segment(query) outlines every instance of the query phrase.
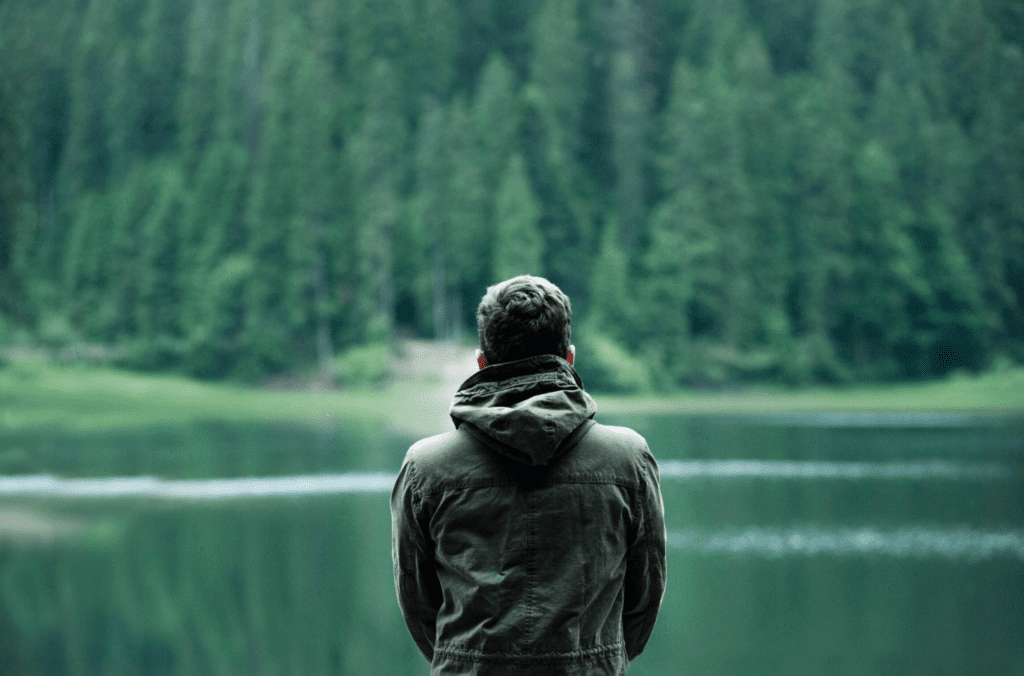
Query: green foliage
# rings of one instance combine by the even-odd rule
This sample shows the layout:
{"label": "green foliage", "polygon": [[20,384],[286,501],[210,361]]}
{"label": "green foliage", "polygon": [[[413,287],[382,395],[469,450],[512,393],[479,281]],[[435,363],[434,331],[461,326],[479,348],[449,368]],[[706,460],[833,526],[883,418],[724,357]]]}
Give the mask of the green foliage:
{"label": "green foliage", "polygon": [[582,119],[586,97],[586,63],[587,49],[582,40],[579,16],[579,2],[575,0],[547,0],[534,17],[530,75],[530,80],[538,89],[557,136],[556,144],[565,156],[566,168],[570,168],[581,149]]}
{"label": "green foliage", "polygon": [[515,76],[503,58],[494,53],[488,60],[480,77],[472,107],[471,120],[475,141],[478,145],[478,159],[485,181],[488,185],[495,185],[506,170],[507,159],[511,153],[519,122],[519,103],[515,91]]}
{"label": "green foliage", "polygon": [[591,322],[574,336],[574,343],[577,347],[578,358],[574,363],[574,367],[583,381],[588,391],[605,393],[636,394],[646,393],[652,391],[652,379],[648,365],[645,361],[630,354],[622,344],[603,334]]}
{"label": "green foliage", "polygon": [[88,342],[139,367],[259,381],[273,372],[329,368],[335,351],[405,333],[454,339],[473,328],[475,306],[488,283],[522,272],[546,275],[569,293],[578,312],[628,354],[643,354],[658,386],[765,379],[789,383],[926,377],[985,368],[1001,355],[1024,360],[1024,42],[1010,3],[973,0],[794,0],[783,7],[766,0],[646,3],[635,0],[541,0],[531,3],[458,3],[451,0],[253,1],[245,0],[68,2],[0,3],[0,307],[10,334],[53,347]]}
{"label": "green foliage", "polygon": [[493,280],[498,281],[524,274],[540,275],[542,271],[541,264],[543,252],[543,241],[538,226],[539,209],[521,156],[516,154],[511,157],[498,189],[495,211],[495,244]]}
{"label": "green foliage", "polygon": [[61,348],[75,342],[78,338],[70,322],[66,316],[55,312],[46,312],[40,318],[37,335],[39,343],[44,347],[55,348]]}
{"label": "green foliage", "polygon": [[409,168],[403,160],[407,142],[407,131],[401,110],[402,106],[393,66],[389,61],[379,60],[373,64],[374,87],[369,94],[361,125],[349,145],[349,160],[355,187],[357,240],[355,244],[359,253],[360,292],[356,304],[367,327],[366,340],[387,340],[391,335],[395,304],[394,287],[394,236],[404,215],[401,194]]}
{"label": "green foliage", "polygon": [[[615,206],[621,220],[623,245],[628,255],[633,256],[634,242],[642,238],[647,208],[648,151],[649,119],[648,102],[643,88],[637,53],[638,46],[629,41],[612,56],[610,80],[613,141],[613,163],[616,179]],[[620,17],[619,22],[626,25],[631,23],[630,17]],[[627,0],[618,4],[622,6],[632,4]]]}
{"label": "green foliage", "polygon": [[622,249],[620,234],[617,221],[612,217],[606,223],[601,236],[599,250],[594,264],[590,286],[592,296],[590,306],[590,318],[595,325],[605,327],[614,337],[622,339],[630,326],[629,317],[634,316],[635,307],[631,300],[631,289],[628,272],[628,261]]}
{"label": "green foliage", "polygon": [[232,373],[242,357],[245,322],[245,293],[254,270],[251,257],[240,254],[234,254],[221,259],[213,270],[204,276],[205,288],[195,310],[195,322],[189,327],[186,352],[183,365],[186,372],[201,378],[215,378],[224,377]]}
{"label": "green foliage", "polygon": [[338,384],[346,388],[361,388],[384,385],[391,375],[391,351],[388,343],[370,343],[348,349],[336,358],[334,364],[335,379]]}
{"label": "green foliage", "polygon": [[[0,313],[0,346],[6,346],[11,344],[13,336],[12,335],[13,333],[10,321],[4,314]],[[4,358],[2,353],[0,353],[0,367],[6,365],[6,361]]]}

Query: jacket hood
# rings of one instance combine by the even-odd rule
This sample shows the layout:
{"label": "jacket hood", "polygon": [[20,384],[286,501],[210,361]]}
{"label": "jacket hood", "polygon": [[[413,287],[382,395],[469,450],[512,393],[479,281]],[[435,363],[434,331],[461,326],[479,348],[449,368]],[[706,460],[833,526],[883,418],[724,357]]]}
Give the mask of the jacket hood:
{"label": "jacket hood", "polygon": [[582,424],[592,419],[596,412],[595,401],[584,391],[581,379],[566,361],[553,355],[542,355],[521,360],[497,364],[482,369],[462,383],[455,395],[450,412],[456,428],[464,427],[497,452],[527,465],[548,465],[572,447],[589,427]]}

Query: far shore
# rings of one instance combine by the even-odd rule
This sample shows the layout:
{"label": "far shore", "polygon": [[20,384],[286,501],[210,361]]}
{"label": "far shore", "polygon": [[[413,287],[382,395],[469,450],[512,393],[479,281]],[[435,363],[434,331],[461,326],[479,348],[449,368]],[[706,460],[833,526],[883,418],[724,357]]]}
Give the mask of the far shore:
{"label": "far shore", "polygon": [[[143,374],[87,365],[62,365],[41,361],[7,364],[0,371],[0,432],[60,427],[78,429],[110,429],[183,424],[208,420],[284,422],[324,426],[359,424],[384,425],[412,437],[438,433],[453,428],[447,414],[451,398],[461,381],[474,371],[472,348],[418,341],[407,347],[405,361],[396,361],[393,379],[378,387],[345,390],[318,386],[312,380],[303,388],[285,390],[247,387],[235,384],[202,382],[175,375]],[[894,412],[962,413],[1012,416],[1024,414],[1024,367],[973,376],[961,375],[931,382],[796,389],[754,386],[727,391],[682,391],[666,394],[635,396],[595,395],[599,413],[623,415],[650,414],[768,414]]]}

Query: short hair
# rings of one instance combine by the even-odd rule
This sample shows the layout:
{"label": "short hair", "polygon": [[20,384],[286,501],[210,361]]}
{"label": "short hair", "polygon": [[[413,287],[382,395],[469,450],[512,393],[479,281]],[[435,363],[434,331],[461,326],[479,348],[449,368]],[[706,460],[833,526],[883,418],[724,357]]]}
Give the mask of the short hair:
{"label": "short hair", "polygon": [[481,348],[489,364],[502,363],[539,355],[550,354],[565,358],[569,349],[571,334],[571,306],[568,297],[555,285],[546,279],[522,274],[489,287],[478,306],[477,317]]}

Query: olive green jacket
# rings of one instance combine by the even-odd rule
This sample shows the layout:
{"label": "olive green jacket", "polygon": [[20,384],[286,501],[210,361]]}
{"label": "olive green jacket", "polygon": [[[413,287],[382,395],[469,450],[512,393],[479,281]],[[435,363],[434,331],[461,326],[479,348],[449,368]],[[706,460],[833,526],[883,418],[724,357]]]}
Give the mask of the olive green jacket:
{"label": "olive green jacket", "polygon": [[656,462],[642,437],[629,429],[598,424],[592,419],[597,409],[572,367],[559,357],[541,356],[484,368],[465,381],[457,393],[450,411],[457,430],[419,441],[409,449],[392,493],[392,553],[399,604],[412,637],[432,665],[431,674],[621,674],[648,642],[660,607],[666,580],[664,511]]}

